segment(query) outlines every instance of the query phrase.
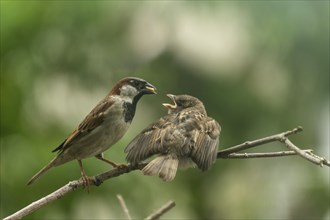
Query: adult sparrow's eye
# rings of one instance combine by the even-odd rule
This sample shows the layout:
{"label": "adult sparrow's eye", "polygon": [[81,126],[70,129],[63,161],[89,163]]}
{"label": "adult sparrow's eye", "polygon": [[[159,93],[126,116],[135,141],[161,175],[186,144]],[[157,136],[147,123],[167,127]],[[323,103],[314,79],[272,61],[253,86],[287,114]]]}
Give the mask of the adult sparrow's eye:
{"label": "adult sparrow's eye", "polygon": [[136,87],[138,84],[139,83],[135,80],[131,80],[130,83],[132,86]]}
{"label": "adult sparrow's eye", "polygon": [[140,82],[135,80],[131,80],[130,82],[131,86],[132,86],[137,89],[139,90],[142,89],[143,86],[141,82],[140,84]]}

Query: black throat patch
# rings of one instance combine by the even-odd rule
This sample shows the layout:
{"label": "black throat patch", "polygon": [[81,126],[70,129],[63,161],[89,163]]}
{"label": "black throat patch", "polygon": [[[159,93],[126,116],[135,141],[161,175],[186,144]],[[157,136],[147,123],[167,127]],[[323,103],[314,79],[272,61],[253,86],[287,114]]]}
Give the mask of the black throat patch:
{"label": "black throat patch", "polygon": [[146,93],[143,92],[141,92],[135,96],[132,101],[132,103],[126,102],[123,105],[124,110],[124,114],[125,122],[131,122],[133,120],[135,113],[137,104],[141,97]]}
{"label": "black throat patch", "polygon": [[132,103],[134,104],[128,102],[124,102],[126,103],[123,103],[124,113],[124,119],[126,123],[132,121],[134,117],[136,109],[136,104]]}

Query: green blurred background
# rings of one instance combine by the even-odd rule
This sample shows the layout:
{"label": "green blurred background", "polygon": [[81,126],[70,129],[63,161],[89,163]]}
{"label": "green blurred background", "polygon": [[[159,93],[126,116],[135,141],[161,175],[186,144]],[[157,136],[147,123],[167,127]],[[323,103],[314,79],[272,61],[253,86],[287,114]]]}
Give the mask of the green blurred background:
{"label": "green blurred background", "polygon": [[[220,149],[290,129],[300,125],[304,127],[304,133],[290,137],[294,143],[303,148],[312,148],[318,154],[329,158],[329,1],[171,1],[122,2],[118,1],[1,1],[1,219],[60,187],[69,181],[80,177],[78,163],[71,162],[52,170],[29,188],[25,185],[29,178],[54,157],[51,151],[71,132],[98,101],[105,96],[116,81],[126,76],[136,76],[146,79],[158,88],[158,95],[144,97],[138,105],[137,114],[129,131],[116,146],[107,151],[105,155],[117,162],[124,162],[124,148],[135,135],[150,123],[167,113],[160,103],[167,101],[166,93],[181,94],[186,93],[199,97],[204,103],[210,116],[218,120],[222,127]],[[145,177],[138,171],[108,181],[98,188],[93,187],[89,194],[83,190],[76,191],[30,215],[26,219],[113,219],[124,218],[123,212],[116,198],[116,194],[122,194],[133,218],[145,217],[171,199],[178,205],[163,218],[200,219],[329,219],[329,167],[320,168],[298,157],[240,160],[218,160],[210,171],[203,173],[196,169],[179,171],[174,182],[166,183],[155,177]],[[92,158],[84,161],[87,174],[94,175],[110,169],[108,165]],[[253,151],[285,150],[283,145],[276,143],[259,147]]]}

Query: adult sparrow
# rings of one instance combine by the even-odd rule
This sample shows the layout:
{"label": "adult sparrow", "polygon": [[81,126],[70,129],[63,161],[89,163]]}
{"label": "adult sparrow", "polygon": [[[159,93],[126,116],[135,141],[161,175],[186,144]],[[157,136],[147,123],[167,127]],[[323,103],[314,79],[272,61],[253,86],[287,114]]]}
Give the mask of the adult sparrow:
{"label": "adult sparrow", "polygon": [[175,104],[163,104],[168,110],[168,114],[149,126],[145,129],[131,141],[125,149],[126,157],[127,161],[133,164],[136,164],[155,154],[157,156],[142,169],[143,174],[148,175],[158,175],[162,180],[167,181],[173,180],[176,174],[178,167],[185,168],[196,166],[203,171],[208,170],[215,161],[217,157],[217,150],[219,143],[219,137],[221,129],[220,125],[213,119],[208,117],[203,103],[198,99],[192,96],[186,95],[173,95],[169,94],[167,95]]}
{"label": "adult sparrow", "polygon": [[119,81],[112,89],[105,98],[102,99],[92,110],[72,133],[55,149],[51,152],[58,152],[57,156],[47,165],[31,178],[27,184],[29,185],[51,168],[55,167],[73,160],[77,160],[79,164],[83,181],[88,185],[88,178],[86,175],[82,165],[82,159],[94,156],[98,159],[108,163],[115,167],[119,166],[119,165],[103,157],[103,153],[123,137],[130,125],[135,114],[136,106],[141,97],[146,94],[156,94],[156,88],[145,80],[133,77],[128,77]]}

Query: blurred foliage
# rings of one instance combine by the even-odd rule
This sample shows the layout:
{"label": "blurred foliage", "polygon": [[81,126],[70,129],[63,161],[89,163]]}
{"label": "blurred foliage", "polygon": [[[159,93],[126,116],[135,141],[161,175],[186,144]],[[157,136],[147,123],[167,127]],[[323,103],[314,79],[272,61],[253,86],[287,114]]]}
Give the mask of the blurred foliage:
{"label": "blurred foliage", "polygon": [[[25,184],[31,176],[55,156],[50,153],[108,91],[117,80],[129,75],[142,77],[157,86],[159,95],[144,97],[139,104],[136,116],[127,135],[106,153],[106,157],[119,162],[124,162],[123,148],[139,131],[167,112],[159,105],[167,100],[165,93],[181,94],[186,93],[196,96],[203,100],[209,114],[220,122],[222,129],[220,148],[224,148],[250,140],[287,130],[300,125],[304,127],[304,132],[291,138],[299,146],[314,149],[316,153],[329,158],[329,1],[163,1],[159,2],[147,1],[1,1],[1,218],[46,195],[69,181],[80,177],[79,167],[75,161],[52,170],[29,188]],[[144,217],[171,199],[177,202],[177,206],[167,214],[165,218],[212,219],[330,219],[329,168],[322,169],[298,157],[288,158],[243,160],[219,160],[210,171],[204,173],[194,169],[179,171],[174,182],[165,183],[155,177],[144,177],[138,171],[108,181],[100,187],[91,189],[91,194],[80,189],[30,215],[27,219],[115,219],[125,217],[115,196],[122,193],[133,217],[138,218]],[[105,164],[88,158],[84,162],[87,174],[94,175],[111,168]],[[278,142],[255,149],[260,151],[285,149]]]}

